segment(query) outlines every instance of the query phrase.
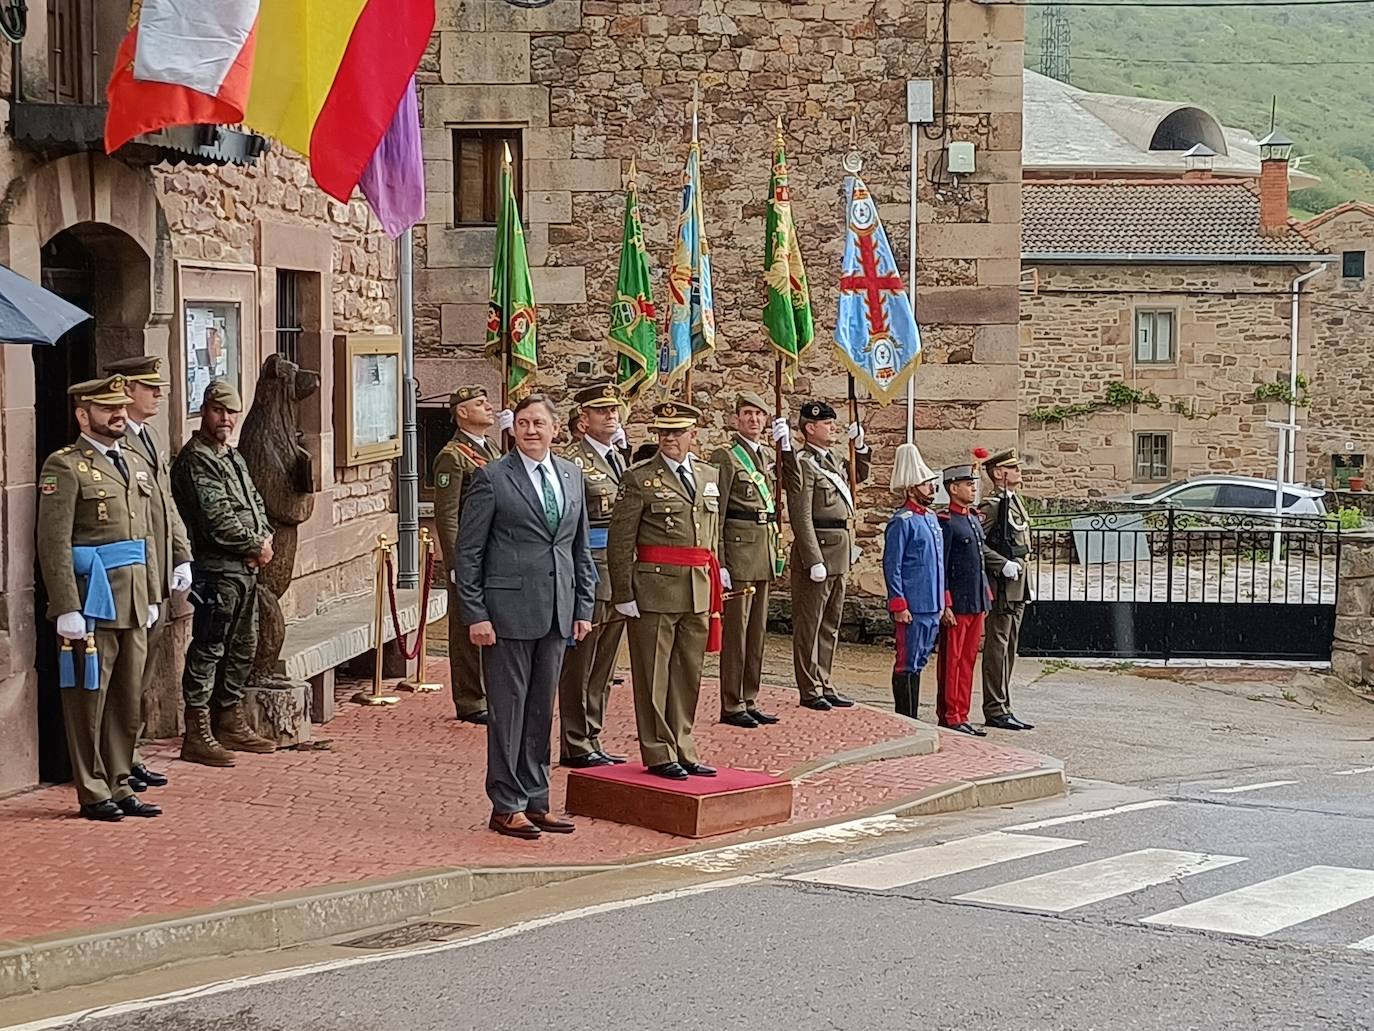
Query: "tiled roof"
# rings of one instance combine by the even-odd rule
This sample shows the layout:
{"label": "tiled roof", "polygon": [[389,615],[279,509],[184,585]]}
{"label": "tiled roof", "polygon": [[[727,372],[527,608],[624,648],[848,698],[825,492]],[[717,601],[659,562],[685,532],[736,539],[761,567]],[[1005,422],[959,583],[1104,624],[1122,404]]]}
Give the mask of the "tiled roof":
{"label": "tiled roof", "polygon": [[1113,181],[1024,182],[1023,187],[1022,253],[1026,256],[1067,255],[1175,256],[1185,258],[1248,256],[1268,258],[1310,255],[1324,250],[1292,226],[1280,235],[1263,235],[1259,230],[1259,197],[1247,184],[1226,180],[1196,182]]}

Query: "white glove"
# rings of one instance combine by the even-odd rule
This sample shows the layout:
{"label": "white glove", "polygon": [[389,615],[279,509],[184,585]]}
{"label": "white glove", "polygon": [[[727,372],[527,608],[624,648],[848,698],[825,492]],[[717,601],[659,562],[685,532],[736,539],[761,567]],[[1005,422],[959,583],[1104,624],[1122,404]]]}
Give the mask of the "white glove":
{"label": "white glove", "polygon": [[617,612],[629,618],[635,619],[640,618],[640,612],[636,602],[631,601],[626,603],[619,603],[614,606]]}
{"label": "white glove", "polygon": [[180,563],[173,568],[170,587],[173,592],[186,591],[192,586],[192,571],[190,563]]}
{"label": "white glove", "polygon": [[823,582],[827,577],[827,571],[824,563],[819,563],[810,567],[808,577],[814,582]]}
{"label": "white glove", "polygon": [[150,604],[147,608],[147,619],[145,624],[145,628],[151,629],[157,622],[159,615],[159,606],[156,604]]}
{"label": "white glove", "polygon": [[612,437],[610,442],[611,446],[622,449],[628,447],[628,439],[625,430],[623,426],[618,426]]}
{"label": "white glove", "polygon": [[84,639],[87,634],[85,616],[80,612],[69,612],[59,616],[56,621],[56,631],[63,638],[74,641]]}
{"label": "white glove", "polygon": [[1014,561],[1007,561],[1002,568],[1002,576],[1008,579],[1013,580],[1019,579],[1022,570],[1020,564]]}
{"label": "white glove", "polygon": [[725,591],[729,591],[733,590],[732,581],[729,570],[721,567],[720,572],[721,583]]}
{"label": "white glove", "polygon": [[773,421],[771,431],[773,439],[781,451],[788,452],[792,451],[792,439],[790,427],[786,419],[778,418]]}
{"label": "white glove", "polygon": [[859,423],[855,422],[850,424],[848,428],[848,438],[854,442],[856,452],[865,452],[868,450],[865,443],[864,431],[862,427]]}
{"label": "white glove", "polygon": [[514,412],[510,409],[502,409],[497,416],[497,424],[500,430],[504,433],[512,431],[514,423]]}
{"label": "white glove", "polygon": [[450,582],[456,585],[458,582],[456,572],[456,570],[449,570],[449,578]]}

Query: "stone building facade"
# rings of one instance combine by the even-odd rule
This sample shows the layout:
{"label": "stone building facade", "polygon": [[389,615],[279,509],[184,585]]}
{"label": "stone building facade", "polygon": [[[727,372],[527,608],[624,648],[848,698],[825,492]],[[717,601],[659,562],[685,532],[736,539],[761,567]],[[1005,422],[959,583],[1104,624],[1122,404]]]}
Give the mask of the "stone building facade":
{"label": "stone building facade", "polygon": [[[560,0],[534,11],[485,0],[439,0],[439,31],[421,72],[429,214],[416,239],[417,337],[422,395],[440,398],[462,376],[497,384],[481,356],[493,232],[468,194],[484,129],[519,144],[523,212],[541,321],[541,385],[560,398],[581,379],[613,368],[605,338],[619,257],[624,175],[632,158],[638,165],[641,206],[660,314],[666,309],[665,268],[672,253],[693,86],[699,87],[706,230],[712,247],[719,347],[693,372],[693,400],[708,412],[701,454],[724,435],[736,389],[771,390],[773,362],[760,328],[763,228],[775,118],[785,119],[794,208],[813,291],[819,336],[788,393],[792,411],[808,396],[843,403],[847,384],[828,337],[834,321],[843,228],[841,157],[848,148],[849,119],[856,115],[864,173],[905,273],[909,229],[910,133],[906,119],[907,80],[933,79],[936,124],[918,131],[919,224],[918,307],[927,356],[916,376],[918,440],[932,465],[958,461],[977,443],[993,447],[1016,442],[1021,113],[1023,11],[1014,5],[902,0]],[[894,504],[885,487],[892,448],[905,435],[905,407],[899,403],[884,409],[866,405],[864,419],[880,459],[872,483],[861,492],[870,547],[861,582],[873,586],[874,536]],[[956,179],[943,171],[944,142],[974,141],[978,171]],[[442,399],[427,415],[435,439],[444,433]],[[949,67],[940,66],[947,34]]]}
{"label": "stone building facade", "polygon": [[[37,470],[48,453],[73,439],[66,384],[95,375],[107,360],[138,353],[161,355],[172,385],[158,421],[175,449],[197,426],[195,365],[220,359],[250,405],[257,372],[266,356],[287,347],[323,376],[322,389],[303,408],[301,430],[313,458],[317,501],[312,519],[301,528],[296,581],[283,605],[289,619],[310,615],[339,597],[371,588],[368,550],[379,531],[395,532],[391,465],[344,467],[335,462],[333,397],[335,333],[396,332],[395,248],[361,202],[338,204],[311,184],[303,162],[272,149],[253,158],[239,150],[245,134],[210,129],[145,140],[107,158],[101,148],[103,86],[128,13],[128,4],[72,5],[83,47],[74,64],[62,64],[71,47],[47,38],[48,21],[31,16],[22,48],[5,48],[0,67],[0,106],[9,129],[0,142],[0,262],[75,301],[95,316],[52,348],[0,346],[0,492],[0,795],[59,775],[65,760],[56,684],[56,645],[33,562]],[[190,609],[179,601],[148,712],[150,734],[177,733],[180,707],[179,671]],[[12,91],[14,53],[22,53],[22,100]],[[205,348],[193,347],[193,333],[205,337]]]}

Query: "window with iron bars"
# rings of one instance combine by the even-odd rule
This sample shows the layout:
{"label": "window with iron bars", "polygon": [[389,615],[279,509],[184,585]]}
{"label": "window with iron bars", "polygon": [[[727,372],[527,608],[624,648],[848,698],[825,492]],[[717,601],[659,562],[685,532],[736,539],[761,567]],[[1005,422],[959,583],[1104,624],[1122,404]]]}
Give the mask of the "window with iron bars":
{"label": "window with iron bars", "polygon": [[300,341],[303,333],[299,308],[299,274],[293,271],[279,269],[277,273],[276,314],[276,352],[294,363],[299,364]]}

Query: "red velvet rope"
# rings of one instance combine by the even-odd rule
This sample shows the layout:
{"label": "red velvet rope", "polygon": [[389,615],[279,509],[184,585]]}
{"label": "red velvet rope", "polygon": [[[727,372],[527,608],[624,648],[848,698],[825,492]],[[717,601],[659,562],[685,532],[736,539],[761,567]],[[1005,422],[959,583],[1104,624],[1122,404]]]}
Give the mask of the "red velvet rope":
{"label": "red velvet rope", "polygon": [[[396,595],[394,567],[390,551],[388,551],[385,560],[387,575],[388,597],[397,646],[404,659],[409,660],[418,658],[421,635],[418,627],[413,645],[407,643],[406,635],[401,632]],[[419,611],[420,627],[424,625],[428,611],[428,605],[432,583],[432,574],[434,566],[434,556],[432,552],[426,558],[426,564],[422,581],[421,597]]]}

